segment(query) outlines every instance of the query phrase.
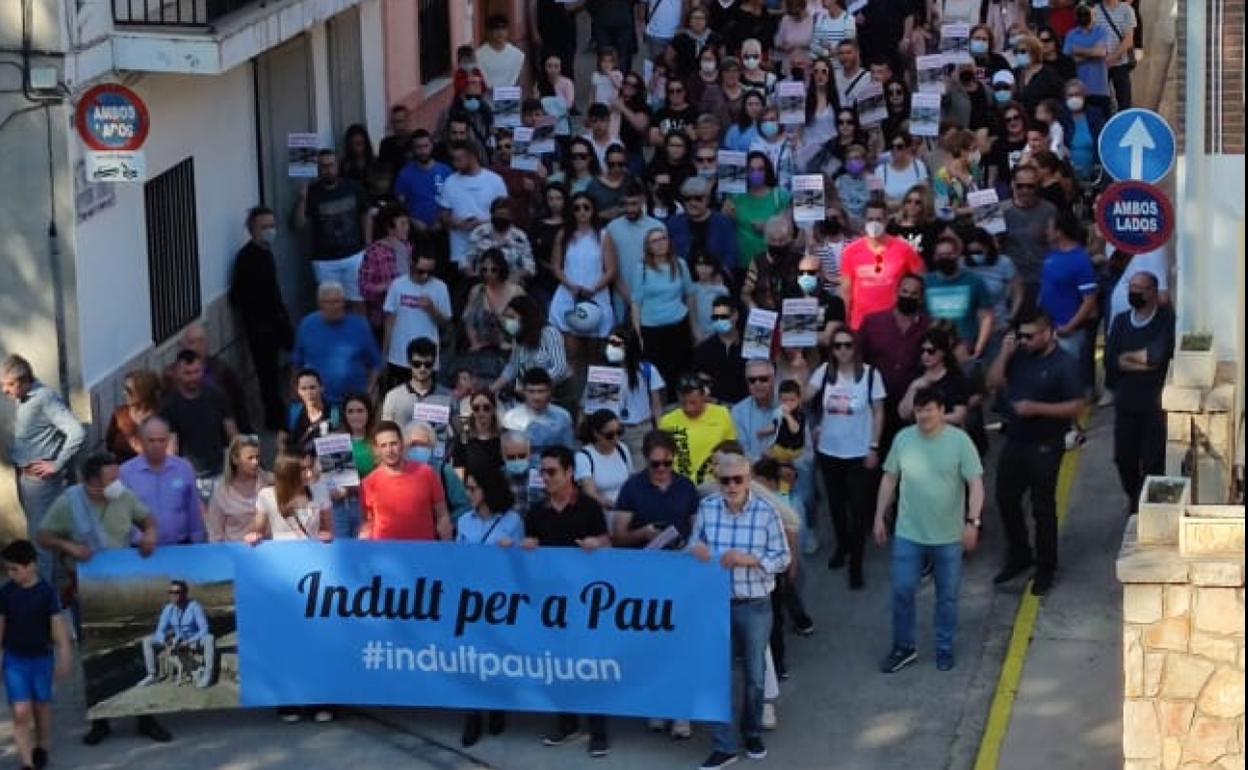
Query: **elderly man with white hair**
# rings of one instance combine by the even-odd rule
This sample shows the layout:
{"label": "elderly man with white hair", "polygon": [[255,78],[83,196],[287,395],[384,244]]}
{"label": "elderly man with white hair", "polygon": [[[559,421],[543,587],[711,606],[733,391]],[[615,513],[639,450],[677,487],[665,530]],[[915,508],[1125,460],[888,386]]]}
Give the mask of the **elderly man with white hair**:
{"label": "elderly man with white hair", "polygon": [[202,502],[197,490],[195,469],[189,461],[170,453],[171,430],[167,421],[157,415],[144,421],[140,429],[142,453],[122,464],[120,474],[121,483],[147,506],[156,522],[160,545],[203,543],[206,539]]}
{"label": "elderly man with white hair", "polygon": [[531,442],[526,433],[518,430],[507,430],[501,435],[500,442],[504,472],[510,484],[515,500],[515,508],[519,511],[527,511],[531,505],[542,501],[544,497],[544,488],[534,485],[540,483],[540,475],[534,472],[536,459],[533,454]]}
{"label": "elderly man with white hair", "polygon": [[447,505],[452,519],[456,519],[463,514],[471,511],[473,506],[463,482],[451,464],[444,458],[437,455],[437,450],[441,442],[436,429],[429,422],[417,421],[408,425],[406,429],[406,458],[408,462],[421,463],[433,469],[443,485]]}
{"label": "elderly man with white hair", "polygon": [[308,368],[318,371],[322,380],[326,400],[331,403],[341,403],[345,396],[354,393],[366,393],[384,362],[376,340],[366,320],[360,315],[347,312],[347,299],[342,285],[333,281],[327,281],[319,285],[317,293],[318,310],[305,317],[299,324],[292,354],[292,364],[295,369]]}
{"label": "elderly man with white hair", "polygon": [[[726,454],[719,457],[714,469],[721,490],[705,498],[700,505],[690,538],[690,551],[699,560],[708,561],[714,556],[731,574],[731,617],[732,658],[742,660],[745,678],[744,713],[740,714],[740,733],[747,755],[753,759],[763,759],[767,752],[761,737],[767,648],[772,626],[771,593],[775,586],[775,577],[789,566],[791,555],[779,514],[774,506],[751,490],[751,465],[743,455]],[[713,751],[701,766],[705,770],[716,770],[734,762],[739,757],[737,718],[735,714],[733,720],[716,726],[713,736]]]}

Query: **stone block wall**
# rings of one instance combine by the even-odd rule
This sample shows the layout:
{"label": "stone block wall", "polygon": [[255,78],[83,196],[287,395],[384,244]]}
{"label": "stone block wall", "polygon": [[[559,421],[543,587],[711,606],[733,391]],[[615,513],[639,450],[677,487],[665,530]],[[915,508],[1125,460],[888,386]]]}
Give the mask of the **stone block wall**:
{"label": "stone block wall", "polygon": [[1245,766],[1245,617],[1244,565],[1242,556],[1227,560],[1193,560],[1180,558],[1176,546],[1137,546],[1134,519],[1130,521],[1118,563],[1118,577],[1124,584],[1123,614],[1124,686],[1123,731],[1124,770],[1242,770]]}

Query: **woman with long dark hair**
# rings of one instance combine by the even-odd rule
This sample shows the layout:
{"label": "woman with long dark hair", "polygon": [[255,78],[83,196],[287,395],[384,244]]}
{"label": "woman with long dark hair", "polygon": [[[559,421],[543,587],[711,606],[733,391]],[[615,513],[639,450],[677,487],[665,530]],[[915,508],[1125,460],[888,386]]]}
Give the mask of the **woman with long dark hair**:
{"label": "woman with long dark hair", "polygon": [[884,421],[885,389],[882,376],[872,367],[863,363],[856,336],[845,327],[833,333],[829,359],[812,373],[808,392],[816,407],[817,421],[816,457],[828,494],[829,512],[836,538],[836,549],[828,563],[829,569],[839,569],[848,560],[850,565],[849,584],[855,591],[863,586],[863,556],[867,533],[872,529],[875,477],[881,461],[878,452]]}
{"label": "woman with long dark hair", "polygon": [[489,389],[476,389],[468,396],[467,401],[470,412],[456,433],[456,438],[452,452],[452,465],[457,468],[465,468],[483,464],[501,467],[504,462],[500,442],[502,432],[497,398]]}
{"label": "woman with long dark hair", "polygon": [[566,163],[562,164],[562,170],[550,177],[550,183],[560,183],[568,194],[583,193],[600,173],[600,168],[594,146],[589,140],[583,137],[575,137],[568,144]]}
{"label": "woman with long dark hair", "polygon": [[345,131],[343,143],[343,153],[340,164],[340,176],[347,179],[351,179],[363,185],[367,183],[369,172],[373,167],[375,159],[372,141],[366,128],[361,124],[351,124]]}
{"label": "woman with long dark hair", "polygon": [[614,509],[619,491],[633,472],[633,456],[621,440],[623,430],[622,425],[616,413],[607,409],[599,409],[585,416],[582,421],[579,438],[582,447],[575,453],[575,478],[582,493],[598,502],[606,510]]}
{"label": "woman with long dark hair", "polygon": [[[563,333],[569,362],[578,382],[583,381],[585,369],[614,324],[614,314],[609,288],[617,276],[618,270],[614,251],[602,249],[597,205],[593,197],[586,193],[572,195],[569,215],[564,228],[556,238],[551,269],[560,283],[549,307],[549,321]],[[622,154],[609,152],[609,158],[622,159]]]}
{"label": "woman with long dark hair", "polygon": [[315,369],[305,368],[297,373],[294,380],[296,399],[290,407],[285,428],[277,433],[278,446],[293,450],[300,450],[312,446],[313,439],[337,430],[341,422],[339,410],[325,399],[323,384],[320,374]]}
{"label": "woman with long dark hair", "polygon": [[818,58],[812,63],[807,84],[807,95],[805,107],[805,120],[801,135],[802,142],[797,154],[798,167],[804,171],[812,159],[822,146],[836,134],[835,117],[840,105],[839,93],[836,87],[832,63],[826,58]]}
{"label": "woman with long dark hair", "polygon": [[106,447],[121,461],[129,460],[143,451],[139,432],[144,421],[158,413],[160,402],[160,381],[158,376],[150,370],[137,369],[126,373],[123,382],[124,403],[115,410],[110,420],[106,434]]}
{"label": "woman with long dark hair", "polygon": [[914,397],[919,390],[930,387],[936,388],[942,393],[946,423],[965,428],[967,418],[968,386],[954,355],[955,335],[945,328],[935,327],[926,331],[920,347],[920,364],[922,372],[910,385],[899,403],[898,416],[906,423],[914,423]]}

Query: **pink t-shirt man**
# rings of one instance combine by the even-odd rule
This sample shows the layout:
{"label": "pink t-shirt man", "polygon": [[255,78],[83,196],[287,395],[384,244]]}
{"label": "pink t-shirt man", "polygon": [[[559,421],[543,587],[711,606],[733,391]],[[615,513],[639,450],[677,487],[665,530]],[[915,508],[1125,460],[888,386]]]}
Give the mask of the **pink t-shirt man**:
{"label": "pink t-shirt man", "polygon": [[920,274],[925,270],[923,260],[905,239],[884,234],[877,242],[865,236],[852,242],[843,250],[841,267],[843,295],[848,303],[850,329],[857,331],[865,317],[878,311],[891,310],[895,305],[897,288],[903,276],[909,273]]}

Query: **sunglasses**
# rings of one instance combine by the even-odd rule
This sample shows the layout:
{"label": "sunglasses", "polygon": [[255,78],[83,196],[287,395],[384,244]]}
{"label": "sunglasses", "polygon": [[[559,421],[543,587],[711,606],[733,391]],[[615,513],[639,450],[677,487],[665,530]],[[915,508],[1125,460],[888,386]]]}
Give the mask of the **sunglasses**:
{"label": "sunglasses", "polygon": [[854,348],[854,343],[851,341],[839,341],[832,343],[832,348],[838,350],[849,350]]}
{"label": "sunglasses", "polygon": [[434,362],[430,360],[418,359],[413,359],[410,363],[412,369],[432,369],[434,366]]}
{"label": "sunglasses", "polygon": [[670,459],[662,459],[658,460],[650,460],[648,464],[650,468],[655,469],[666,468],[670,468],[674,466],[674,460]]}
{"label": "sunglasses", "polygon": [[730,476],[719,476],[718,481],[721,485],[726,487],[743,485],[745,482],[745,475],[732,475]]}
{"label": "sunglasses", "polygon": [[816,269],[798,269],[798,276],[818,276],[820,272]]}
{"label": "sunglasses", "polygon": [[936,353],[937,349],[932,346],[924,346],[920,348],[920,353],[923,355],[931,355]]}
{"label": "sunglasses", "polygon": [[731,315],[723,314],[712,314],[711,318],[716,321],[723,320],[731,320]]}
{"label": "sunglasses", "polygon": [[747,377],[747,382],[750,384],[760,384],[767,383],[771,381],[771,376],[755,376],[753,377]]}
{"label": "sunglasses", "polygon": [[487,402],[477,403],[472,405],[472,411],[475,413],[485,413],[492,412],[494,409],[493,405]]}
{"label": "sunglasses", "polygon": [[505,454],[504,459],[508,461],[518,461],[522,460],[526,461],[530,458],[528,454]]}

